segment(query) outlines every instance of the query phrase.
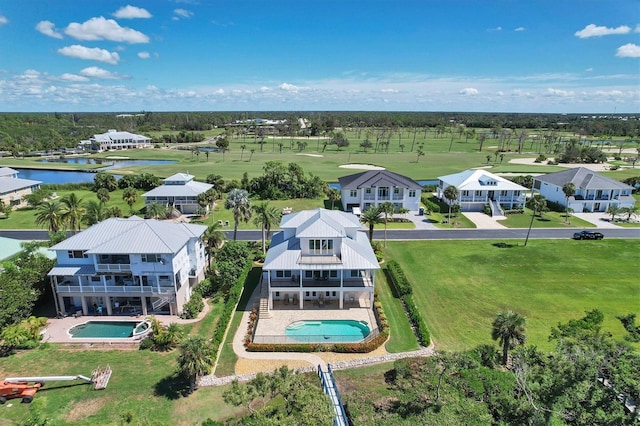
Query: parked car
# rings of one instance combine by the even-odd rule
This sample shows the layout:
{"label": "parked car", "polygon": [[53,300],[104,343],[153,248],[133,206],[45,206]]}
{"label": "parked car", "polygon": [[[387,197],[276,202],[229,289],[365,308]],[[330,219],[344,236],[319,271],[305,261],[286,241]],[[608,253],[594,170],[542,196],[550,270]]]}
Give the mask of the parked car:
{"label": "parked car", "polygon": [[577,232],[573,234],[573,239],[580,240],[600,240],[604,238],[604,236],[602,233],[595,231],[590,231],[584,230],[586,231]]}

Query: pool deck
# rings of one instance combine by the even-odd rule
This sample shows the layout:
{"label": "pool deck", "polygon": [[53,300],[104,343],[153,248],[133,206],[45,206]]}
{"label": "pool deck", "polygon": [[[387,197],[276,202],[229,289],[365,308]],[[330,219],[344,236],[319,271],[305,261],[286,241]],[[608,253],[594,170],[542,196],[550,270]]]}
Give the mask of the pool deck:
{"label": "pool deck", "polygon": [[[43,337],[42,342],[60,343],[69,344],[103,344],[107,345],[122,344],[126,345],[137,344],[146,334],[146,333],[139,336],[127,338],[72,338],[68,331],[74,326],[85,323],[89,321],[101,321],[124,322],[143,321],[151,316],[146,317],[141,315],[131,316],[100,316],[88,315],[77,317],[70,316],[65,318],[52,318],[48,320],[46,328],[43,333]],[[171,323],[186,324],[198,321],[204,317],[209,310],[209,305],[205,303],[205,308],[196,319],[186,320],[177,316],[165,315],[161,315],[153,316],[167,326]]]}
{"label": "pool deck", "polygon": [[[355,307],[340,309],[332,308],[332,305],[327,305],[322,308],[302,309],[292,309],[287,306],[282,307],[278,304],[276,309],[271,310],[272,318],[260,318],[257,322],[256,330],[254,336],[254,343],[301,343],[289,338],[285,334],[285,329],[293,322],[304,320],[314,321],[321,320],[353,320],[363,322],[372,330],[376,327],[376,322],[371,308]],[[333,305],[337,305],[336,301]]]}

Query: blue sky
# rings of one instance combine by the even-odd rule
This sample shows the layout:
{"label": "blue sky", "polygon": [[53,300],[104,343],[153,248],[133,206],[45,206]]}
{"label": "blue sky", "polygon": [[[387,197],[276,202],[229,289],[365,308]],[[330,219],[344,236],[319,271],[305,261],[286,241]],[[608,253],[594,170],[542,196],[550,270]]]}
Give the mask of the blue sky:
{"label": "blue sky", "polygon": [[640,2],[636,0],[283,0],[19,0],[0,0],[0,111],[199,111],[316,110],[432,111],[543,112],[587,113],[640,112]]}

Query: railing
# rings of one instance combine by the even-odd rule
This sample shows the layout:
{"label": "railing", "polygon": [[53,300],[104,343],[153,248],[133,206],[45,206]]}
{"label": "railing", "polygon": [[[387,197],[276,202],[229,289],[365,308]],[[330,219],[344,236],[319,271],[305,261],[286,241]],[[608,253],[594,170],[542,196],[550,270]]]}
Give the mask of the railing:
{"label": "railing", "polygon": [[363,198],[365,200],[375,200],[375,196],[374,194],[370,194],[368,195],[364,195]]}
{"label": "railing", "polygon": [[339,391],[336,384],[330,364],[327,364],[327,371],[323,371],[321,365],[318,365],[318,375],[321,381],[324,393],[330,398],[333,406],[335,415],[334,422],[334,426],[348,426],[349,423]]}
{"label": "railing", "polygon": [[[303,279],[302,287],[300,285],[299,280],[292,281],[290,280],[284,280],[272,279],[270,284],[271,289],[278,288],[332,288],[333,289],[340,288],[340,279],[332,279],[325,280],[307,279]],[[372,282],[370,278],[350,279],[343,279],[342,288],[347,288],[351,289],[361,287],[372,287]]]}
{"label": "railing", "polygon": [[173,287],[161,287],[159,288],[155,286],[114,286],[92,285],[75,286],[63,285],[59,285],[56,287],[58,293],[136,293],[153,295],[154,294],[175,294],[175,291]]}
{"label": "railing", "polygon": [[394,199],[392,200],[403,200],[404,198],[403,194],[394,194],[392,198]]}
{"label": "railing", "polygon": [[130,272],[131,270],[131,264],[97,264],[96,269],[97,272]]}

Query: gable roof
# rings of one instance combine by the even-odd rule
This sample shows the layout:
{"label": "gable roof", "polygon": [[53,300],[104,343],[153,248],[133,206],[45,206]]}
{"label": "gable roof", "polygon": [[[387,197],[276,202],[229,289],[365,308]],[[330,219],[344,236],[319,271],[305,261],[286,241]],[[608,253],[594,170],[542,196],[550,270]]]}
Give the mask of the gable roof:
{"label": "gable roof", "polygon": [[583,167],[579,167],[543,175],[537,176],[533,179],[543,182],[555,185],[561,187],[570,182],[574,184],[578,188],[587,190],[588,189],[634,189],[630,186],[619,181],[603,176],[589,169]]}
{"label": "gable roof", "polygon": [[[438,179],[448,185],[454,186],[459,190],[513,190],[528,191],[528,189],[511,181],[482,169],[470,169],[459,173],[439,177]],[[487,185],[486,181],[495,181],[497,185]]]}
{"label": "gable roof", "polygon": [[128,219],[111,218],[101,222],[53,246],[50,250],[80,250],[85,251],[89,254],[156,253],[172,254],[176,253],[192,238],[199,238],[205,231],[207,227],[203,225],[159,221],[151,219],[142,219],[138,217],[132,217]]}
{"label": "gable roof", "polygon": [[10,177],[19,173],[19,172],[11,168],[7,167],[0,167],[0,177]]}
{"label": "gable roof", "polygon": [[182,184],[164,184],[153,189],[143,194],[142,197],[148,197],[152,196],[157,197],[191,196],[194,197],[208,190],[214,186],[207,183],[191,180]]}
{"label": "gable roof", "polygon": [[164,179],[164,182],[184,182],[191,181],[193,180],[195,176],[187,173],[177,173]]}
{"label": "gable roof", "polygon": [[422,186],[412,179],[387,170],[372,170],[338,178],[342,190],[345,190],[376,187],[384,186],[414,189],[422,189]]}
{"label": "gable roof", "polygon": [[42,182],[40,181],[26,179],[7,177],[0,177],[0,194],[5,194],[26,188],[28,188],[42,184]]}

